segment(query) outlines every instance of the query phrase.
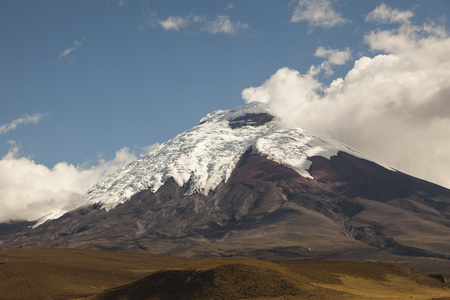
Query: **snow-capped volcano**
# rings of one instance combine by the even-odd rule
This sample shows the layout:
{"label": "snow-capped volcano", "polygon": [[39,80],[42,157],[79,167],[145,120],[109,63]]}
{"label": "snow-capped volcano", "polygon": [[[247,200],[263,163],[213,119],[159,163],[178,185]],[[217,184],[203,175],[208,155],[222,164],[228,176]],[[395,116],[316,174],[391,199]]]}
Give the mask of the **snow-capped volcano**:
{"label": "snow-capped volcano", "polygon": [[329,159],[340,151],[346,152],[359,157],[363,155],[348,146],[331,138],[321,138],[311,134],[299,128],[286,128],[278,118],[272,116],[262,103],[252,102],[233,109],[224,111],[219,110],[209,114],[200,120],[199,124],[161,145],[150,153],[131,163],[95,185],[87,194],[90,203],[100,203],[102,207],[108,210],[128,200],[135,194],[143,190],[149,189],[154,193],[171,177],[180,187],[188,184],[187,195],[198,193],[206,195],[217,187],[220,183],[228,180],[237,163],[248,149],[252,149],[252,153],[269,159],[294,170],[299,174],[307,178],[312,178],[308,171],[311,164],[307,157],[321,156]]}
{"label": "snow-capped volcano", "polygon": [[87,194],[89,204],[69,212],[60,217],[1,239],[4,247],[66,247],[131,251],[159,254],[205,257],[234,255],[277,260],[307,258],[331,258],[394,260],[392,255],[425,256],[448,262],[450,258],[446,249],[450,249],[450,190],[382,166],[337,140],[315,136],[299,128],[288,128],[262,104],[253,102],[227,111],[216,111],[201,119],[198,125],[161,144],[158,148],[97,183]]}

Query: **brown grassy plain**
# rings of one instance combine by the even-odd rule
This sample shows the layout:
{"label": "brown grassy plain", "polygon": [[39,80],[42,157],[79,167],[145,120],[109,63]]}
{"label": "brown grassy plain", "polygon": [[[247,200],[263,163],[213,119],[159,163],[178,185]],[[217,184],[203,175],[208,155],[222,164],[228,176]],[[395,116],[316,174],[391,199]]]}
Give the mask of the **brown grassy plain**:
{"label": "brown grassy plain", "polygon": [[81,298],[101,292],[106,289],[131,282],[156,271],[178,262],[189,260],[185,258],[117,252],[86,250],[48,248],[44,249],[29,248],[21,249],[0,250],[0,299],[70,299]]}
{"label": "brown grassy plain", "polygon": [[69,249],[13,249],[0,251],[0,299],[245,299],[450,299],[450,286],[443,283],[421,272],[395,264],[322,260],[273,263],[241,258],[222,258],[195,260],[187,258],[115,252]]}

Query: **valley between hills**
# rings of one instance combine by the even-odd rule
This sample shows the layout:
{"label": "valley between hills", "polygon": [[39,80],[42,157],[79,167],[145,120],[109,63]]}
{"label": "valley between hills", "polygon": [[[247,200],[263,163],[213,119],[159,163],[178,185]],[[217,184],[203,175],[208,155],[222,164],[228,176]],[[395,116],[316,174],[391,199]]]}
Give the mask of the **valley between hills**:
{"label": "valley between hills", "polygon": [[[94,250],[43,248],[18,249],[0,250],[0,299],[170,299],[450,299],[450,285],[435,278],[443,279],[445,275],[433,277],[426,273],[397,264],[373,262],[362,262],[338,260],[326,260],[270,262],[244,258],[224,258],[196,259],[180,257]],[[431,258],[422,260],[421,265],[429,270],[440,263]]]}

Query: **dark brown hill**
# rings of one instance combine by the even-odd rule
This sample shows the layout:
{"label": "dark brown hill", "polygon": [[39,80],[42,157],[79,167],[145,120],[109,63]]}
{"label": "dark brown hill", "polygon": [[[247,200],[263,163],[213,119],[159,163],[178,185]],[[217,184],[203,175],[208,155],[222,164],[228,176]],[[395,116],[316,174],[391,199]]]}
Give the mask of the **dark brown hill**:
{"label": "dark brown hill", "polygon": [[395,264],[369,263],[361,263],[341,261],[319,261],[279,263],[270,263],[246,259],[210,259],[193,261],[174,266],[168,268],[121,287],[110,289],[93,298],[98,300],[127,299],[133,300],[148,299],[303,299],[393,299],[443,297],[449,296],[450,290],[446,285],[420,272]]}
{"label": "dark brown hill", "polygon": [[334,295],[342,295],[342,293],[334,293],[324,288],[314,286],[308,283],[304,277],[304,284],[295,275],[275,264],[243,259],[224,259],[220,260],[198,261],[192,264],[185,264],[157,272],[128,285],[108,291],[100,295],[97,299],[214,299],[242,299],[262,297],[269,298],[284,296],[304,296],[325,294]]}

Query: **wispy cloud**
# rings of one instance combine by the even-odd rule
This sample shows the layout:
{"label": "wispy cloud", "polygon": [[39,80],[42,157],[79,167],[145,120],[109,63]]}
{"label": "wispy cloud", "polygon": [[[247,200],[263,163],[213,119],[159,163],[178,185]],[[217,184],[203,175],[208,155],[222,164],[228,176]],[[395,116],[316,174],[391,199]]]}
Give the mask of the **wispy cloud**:
{"label": "wispy cloud", "polygon": [[[157,16],[155,11],[146,10],[144,13],[147,25],[154,27],[158,25],[167,31],[180,31],[196,24],[201,26],[196,28],[198,30],[212,34],[225,34],[232,35],[237,33],[238,31],[250,28],[248,24],[238,21],[232,21],[228,15],[218,15],[215,19],[211,19],[206,16],[193,15],[181,16],[170,16],[165,19],[159,19]],[[227,6],[227,9],[231,9],[233,6]]]}
{"label": "wispy cloud", "polygon": [[196,23],[200,23],[204,22],[205,18],[203,17],[190,15],[190,16],[183,17],[177,16],[170,16],[165,20],[159,20],[158,23],[166,30],[172,30],[179,31],[183,28],[191,24]]}
{"label": "wispy cloud", "polygon": [[0,126],[0,134],[5,134],[10,131],[15,129],[18,125],[25,124],[33,123],[35,124],[37,123],[44,118],[45,118],[46,114],[38,113],[31,115],[25,115],[24,117],[16,119],[9,123]]}
{"label": "wispy cloud", "polygon": [[142,14],[144,18],[144,24],[139,25],[139,29],[144,30],[145,27],[147,26],[152,27],[156,27],[160,25],[159,22],[162,20],[159,20],[157,16],[157,12],[153,10],[146,4],[143,10],[142,9]]}
{"label": "wispy cloud", "polygon": [[374,10],[368,14],[365,20],[368,22],[373,21],[381,24],[390,23],[409,23],[409,19],[414,16],[413,12],[409,10],[403,11],[396,9],[394,9],[383,3]]}
{"label": "wispy cloud", "polygon": [[122,7],[126,4],[127,0],[119,0],[118,5],[120,7]]}
{"label": "wispy cloud", "polygon": [[346,20],[348,19],[343,18],[341,14],[337,12],[333,9],[332,4],[329,0],[300,0],[295,8],[291,21],[292,23],[296,23],[302,21],[306,21],[310,26],[314,27],[331,28],[337,26],[342,25],[350,21]]}
{"label": "wispy cloud", "polygon": [[217,16],[215,20],[206,22],[203,26],[201,30],[206,31],[212,34],[216,34],[220,33],[227,34],[235,34],[238,30],[243,29],[247,29],[250,27],[246,24],[238,21],[232,22],[228,16]]}
{"label": "wispy cloud", "polygon": [[60,61],[63,58],[67,59],[70,63],[71,60],[68,58],[69,54],[76,50],[79,46],[83,45],[85,38],[84,36],[80,41],[75,40],[73,44],[73,46],[69,47],[60,53],[59,58]]}

